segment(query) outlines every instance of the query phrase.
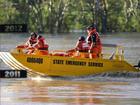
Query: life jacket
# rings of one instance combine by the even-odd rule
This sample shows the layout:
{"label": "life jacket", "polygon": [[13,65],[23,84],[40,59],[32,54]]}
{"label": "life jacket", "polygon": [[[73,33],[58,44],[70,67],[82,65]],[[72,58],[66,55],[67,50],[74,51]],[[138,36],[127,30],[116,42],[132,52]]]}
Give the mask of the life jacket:
{"label": "life jacket", "polygon": [[28,40],[31,46],[36,43],[37,43],[37,38],[33,38],[31,36]]}
{"label": "life jacket", "polygon": [[44,37],[43,36],[39,36],[38,39],[38,47],[37,45],[38,49],[43,50],[48,50],[49,45],[47,44]]}
{"label": "life jacket", "polygon": [[45,39],[43,36],[39,35],[35,38],[31,38],[30,36],[29,41],[29,42],[31,45],[32,46],[37,43],[36,47],[35,45],[36,48],[44,50],[44,49],[48,49],[49,45],[48,47],[48,44],[46,44]]}
{"label": "life jacket", "polygon": [[98,32],[92,31],[94,32],[91,32],[88,36],[86,40],[89,45],[90,46],[94,41],[96,47],[97,44],[97,46],[100,45],[101,45],[100,37],[99,36]]}
{"label": "life jacket", "polygon": [[86,41],[82,41],[80,42],[78,47],[80,52],[87,52],[89,48],[88,43],[87,45]]}
{"label": "life jacket", "polygon": [[38,36],[37,40],[38,38],[38,47],[43,48],[45,45],[45,38],[41,36]]}

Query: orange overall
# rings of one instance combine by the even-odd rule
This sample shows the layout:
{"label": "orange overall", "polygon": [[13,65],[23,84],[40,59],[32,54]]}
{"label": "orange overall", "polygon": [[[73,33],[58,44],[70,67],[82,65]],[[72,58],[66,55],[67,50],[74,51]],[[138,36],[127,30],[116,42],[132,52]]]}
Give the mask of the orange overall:
{"label": "orange overall", "polygon": [[86,41],[78,41],[77,43],[76,50],[80,52],[88,52],[88,43],[87,45]]}
{"label": "orange overall", "polygon": [[35,50],[36,49],[41,50],[39,51],[43,53],[41,54],[48,54],[48,46],[49,48],[48,44],[45,43],[45,38],[39,35],[38,36],[33,38],[31,37],[28,38],[28,40],[25,45],[21,45],[16,47],[19,48],[28,49],[28,51],[29,49],[28,54],[32,54]]}
{"label": "orange overall", "polygon": [[92,56],[92,58],[98,58],[100,55],[102,51],[102,46],[99,35],[94,29],[93,31],[91,31],[88,35],[87,40],[90,47],[89,46],[89,50]]}

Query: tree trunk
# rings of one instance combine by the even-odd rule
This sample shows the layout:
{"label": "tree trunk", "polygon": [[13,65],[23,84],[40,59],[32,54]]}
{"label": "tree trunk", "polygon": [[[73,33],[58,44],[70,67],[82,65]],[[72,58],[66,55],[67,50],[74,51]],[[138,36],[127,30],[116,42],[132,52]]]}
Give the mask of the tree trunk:
{"label": "tree trunk", "polygon": [[102,26],[101,31],[104,35],[107,31],[107,0],[103,0],[102,3],[103,1],[102,6],[102,13],[101,18]]}

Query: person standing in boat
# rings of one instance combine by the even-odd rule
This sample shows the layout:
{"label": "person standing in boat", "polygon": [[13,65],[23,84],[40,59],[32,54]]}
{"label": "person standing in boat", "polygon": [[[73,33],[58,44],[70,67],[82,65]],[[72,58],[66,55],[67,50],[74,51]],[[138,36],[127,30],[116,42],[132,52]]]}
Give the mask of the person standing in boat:
{"label": "person standing in boat", "polygon": [[102,46],[99,34],[98,33],[96,30],[96,28],[94,24],[93,24],[89,26],[88,25],[87,30],[88,35],[86,39],[86,40],[89,46],[89,48],[88,52],[90,53],[89,56],[91,58],[98,58],[100,55],[102,51]]}

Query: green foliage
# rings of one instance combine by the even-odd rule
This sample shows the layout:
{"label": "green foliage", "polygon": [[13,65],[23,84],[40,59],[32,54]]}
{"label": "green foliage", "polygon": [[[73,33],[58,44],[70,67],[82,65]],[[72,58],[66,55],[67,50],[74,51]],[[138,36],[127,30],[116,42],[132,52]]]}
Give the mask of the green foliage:
{"label": "green foliage", "polygon": [[85,30],[85,27],[89,25],[89,24],[96,23],[98,31],[105,33],[106,32],[128,32],[132,31],[136,32],[140,32],[140,0],[116,0],[118,1],[112,0],[0,0],[0,24],[13,24],[20,23],[20,24],[24,23],[28,24],[29,30],[30,31],[47,32],[51,33],[60,32],[68,32],[71,30]]}
{"label": "green foliage", "polygon": [[17,9],[12,6],[12,2],[4,0],[0,0],[0,24],[11,23],[16,23],[16,15],[20,13],[17,11],[15,10]]}

